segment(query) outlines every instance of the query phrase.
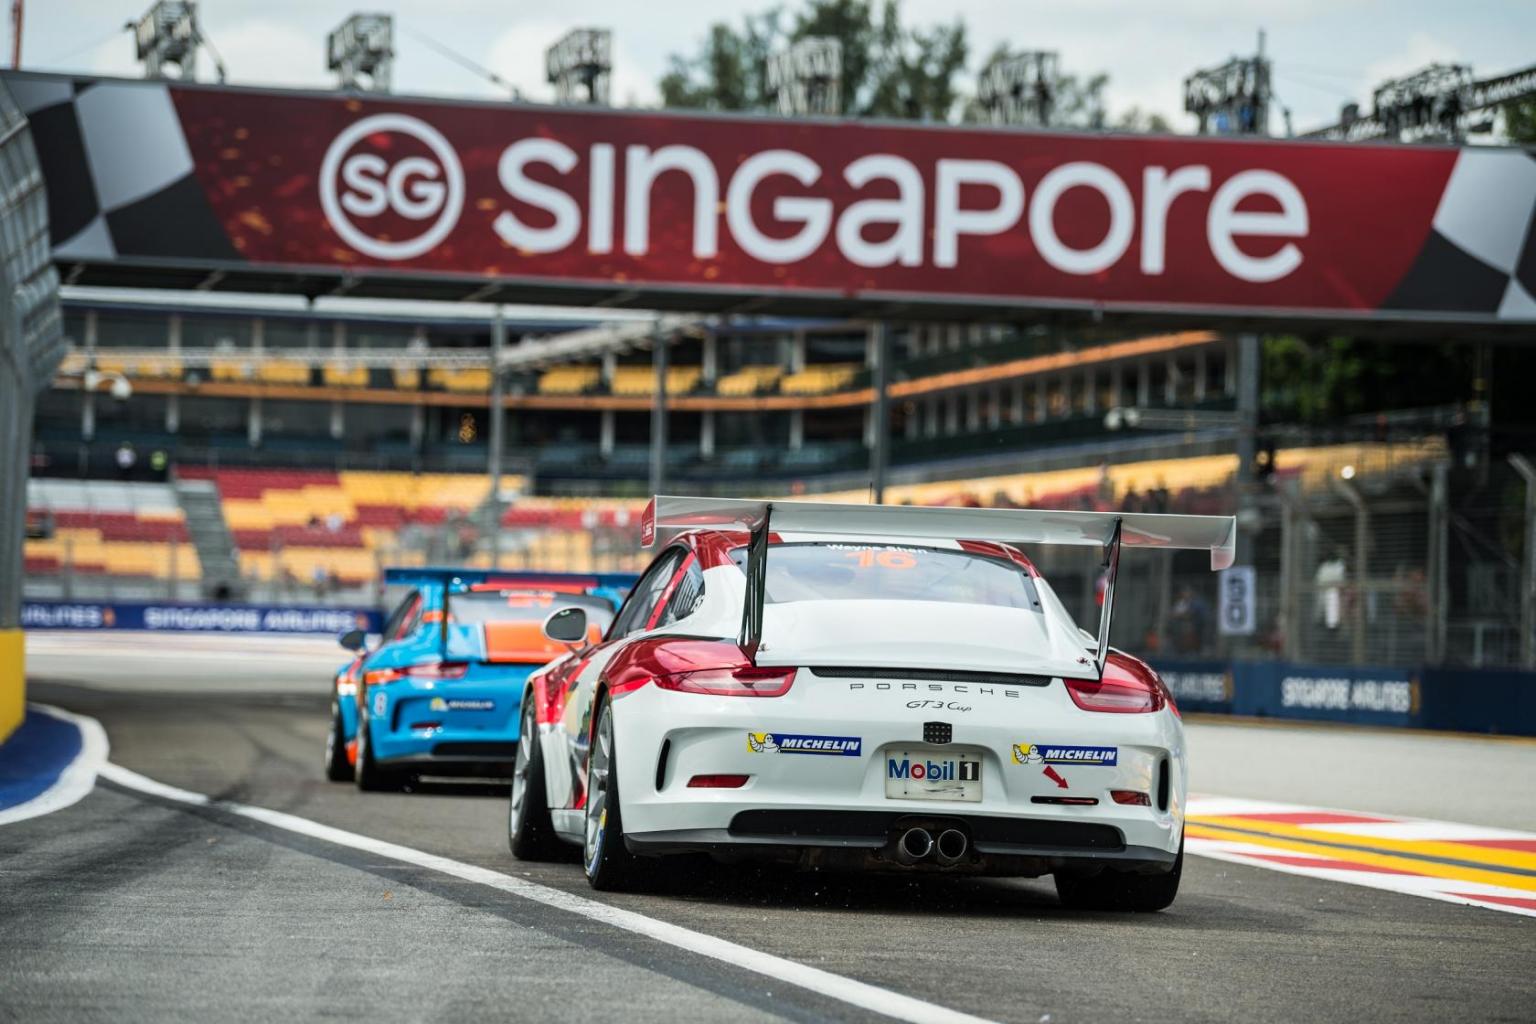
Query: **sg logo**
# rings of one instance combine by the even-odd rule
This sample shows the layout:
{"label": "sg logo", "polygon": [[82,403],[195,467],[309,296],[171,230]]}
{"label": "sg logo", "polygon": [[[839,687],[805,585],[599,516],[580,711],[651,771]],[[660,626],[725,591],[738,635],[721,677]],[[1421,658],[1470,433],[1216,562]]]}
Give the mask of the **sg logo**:
{"label": "sg logo", "polygon": [[[328,147],[320,171],[320,198],[325,215],[342,240],[358,252],[376,259],[394,261],[411,259],[431,250],[453,230],[462,211],[464,199],[463,169],[454,149],[438,131],[416,117],[399,114],[384,114],[366,117],[345,129]],[[422,229],[408,237],[380,237],[382,232],[368,230],[357,222],[387,214],[423,224]],[[388,135],[401,135],[425,146],[432,156],[408,155],[391,161],[371,140]]]}

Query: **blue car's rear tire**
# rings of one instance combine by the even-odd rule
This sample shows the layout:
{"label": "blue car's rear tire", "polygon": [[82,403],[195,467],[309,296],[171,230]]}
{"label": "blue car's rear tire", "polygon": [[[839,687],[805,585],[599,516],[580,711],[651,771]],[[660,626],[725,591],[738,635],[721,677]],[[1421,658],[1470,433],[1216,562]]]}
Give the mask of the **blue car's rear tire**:
{"label": "blue car's rear tire", "polygon": [[328,780],[335,782],[351,781],[354,776],[353,766],[347,758],[345,736],[342,717],[338,699],[333,697],[331,727],[326,741],[325,756],[325,773]]}
{"label": "blue car's rear tire", "polygon": [[385,792],[399,789],[404,781],[402,774],[397,770],[380,766],[374,757],[369,739],[370,728],[366,713],[359,717],[355,774],[355,781],[359,790],[370,792]]}

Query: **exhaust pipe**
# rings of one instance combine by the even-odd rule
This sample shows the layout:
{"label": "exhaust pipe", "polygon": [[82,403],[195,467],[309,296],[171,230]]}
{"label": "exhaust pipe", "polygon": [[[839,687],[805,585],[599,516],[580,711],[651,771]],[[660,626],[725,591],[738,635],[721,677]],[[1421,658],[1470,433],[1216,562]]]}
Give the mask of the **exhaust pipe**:
{"label": "exhaust pipe", "polygon": [[934,842],[930,833],[922,828],[914,827],[904,832],[896,844],[896,856],[901,863],[910,865],[927,858],[933,850]]}
{"label": "exhaust pipe", "polygon": [[939,863],[946,866],[954,865],[960,861],[966,856],[969,845],[968,839],[964,833],[955,829],[947,829],[939,834],[935,843],[936,856]]}

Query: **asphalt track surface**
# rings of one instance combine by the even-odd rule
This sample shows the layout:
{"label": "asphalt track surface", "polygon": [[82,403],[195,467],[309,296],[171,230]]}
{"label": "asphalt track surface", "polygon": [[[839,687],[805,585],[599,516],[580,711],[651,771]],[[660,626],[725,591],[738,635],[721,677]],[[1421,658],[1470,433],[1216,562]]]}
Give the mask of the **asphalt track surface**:
{"label": "asphalt track surface", "polygon": [[[904,880],[687,865],[655,892],[635,896],[591,893],[576,863],[522,864],[506,853],[503,786],[428,783],[403,794],[362,794],[319,773],[327,710],[326,673],[341,657],[308,641],[31,638],[29,698],[101,721],[116,765],[165,784],[409,847],[466,865],[576,896],[923,1001],[923,1005],[1001,1021],[1531,1021],[1536,1000],[1536,919],[1191,856],[1177,903],[1156,916],[1066,912],[1047,880]],[[106,781],[67,810],[0,827],[0,1020],[443,1020],[808,1021],[885,1019],[868,1008],[534,898],[212,807],[194,806]],[[1331,728],[1270,727],[1201,721],[1189,725],[1194,790],[1536,831],[1536,745],[1515,741]]]}

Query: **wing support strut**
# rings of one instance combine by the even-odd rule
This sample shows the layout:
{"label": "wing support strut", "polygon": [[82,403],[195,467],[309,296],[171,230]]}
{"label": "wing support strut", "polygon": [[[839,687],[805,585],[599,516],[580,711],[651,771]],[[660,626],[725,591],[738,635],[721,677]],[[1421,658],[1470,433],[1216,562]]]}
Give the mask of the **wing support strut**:
{"label": "wing support strut", "polygon": [[756,654],[761,645],[766,594],[766,565],[773,503],[766,503],[760,520],[751,526],[746,561],[746,576],[742,624],[738,642],[744,652],[755,661]]}
{"label": "wing support strut", "polygon": [[1109,536],[1104,543],[1102,566],[1105,582],[1100,612],[1100,619],[1095,661],[1098,676],[1102,679],[1110,643],[1110,631],[1117,573],[1121,547],[1123,521],[1117,517]]}

